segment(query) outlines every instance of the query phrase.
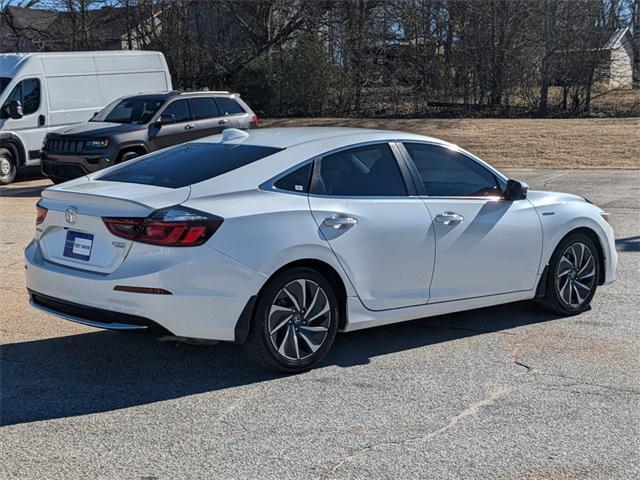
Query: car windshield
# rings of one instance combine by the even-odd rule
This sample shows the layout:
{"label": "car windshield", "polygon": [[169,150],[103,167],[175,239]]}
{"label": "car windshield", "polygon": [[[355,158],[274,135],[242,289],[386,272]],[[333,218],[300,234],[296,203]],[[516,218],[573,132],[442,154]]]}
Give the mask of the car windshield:
{"label": "car windshield", "polygon": [[149,122],[164,102],[164,99],[152,98],[129,98],[117,100],[107,106],[93,117],[90,121],[95,122],[105,122],[129,124],[143,124]]}
{"label": "car windshield", "polygon": [[4,91],[11,81],[12,79],[8,77],[0,77],[0,95]]}

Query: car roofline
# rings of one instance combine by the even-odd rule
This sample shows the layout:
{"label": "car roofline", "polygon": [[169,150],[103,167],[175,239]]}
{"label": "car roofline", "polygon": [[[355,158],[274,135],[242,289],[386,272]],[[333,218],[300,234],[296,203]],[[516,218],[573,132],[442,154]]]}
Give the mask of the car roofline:
{"label": "car roofline", "polygon": [[[249,131],[247,137],[238,143],[244,143],[248,145],[267,146],[284,149],[301,145],[307,143],[320,141],[349,136],[387,136],[386,141],[397,141],[414,140],[423,141],[448,146],[458,146],[444,140],[414,133],[390,130],[344,127],[269,127],[261,129]],[[276,130],[280,131],[287,130],[295,134],[295,130],[304,131],[308,133],[310,129],[320,132],[324,130],[326,134],[310,136],[303,135],[298,139],[293,138],[285,142],[264,143],[257,141],[256,143],[252,142],[252,134],[262,135],[263,131]],[[197,142],[208,143],[217,143],[221,141],[221,134],[211,136],[192,141]]]}

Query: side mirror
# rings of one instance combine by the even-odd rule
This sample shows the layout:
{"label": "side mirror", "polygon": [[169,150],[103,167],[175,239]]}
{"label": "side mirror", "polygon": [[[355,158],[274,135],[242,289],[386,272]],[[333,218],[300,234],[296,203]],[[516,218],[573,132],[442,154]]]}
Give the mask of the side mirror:
{"label": "side mirror", "polygon": [[503,199],[507,201],[511,201],[520,200],[526,199],[528,190],[528,185],[525,183],[517,180],[509,179],[505,190],[503,195]]}
{"label": "side mirror", "polygon": [[158,126],[163,125],[172,124],[176,122],[175,117],[173,114],[163,114],[157,119],[156,123]]}
{"label": "side mirror", "polygon": [[6,108],[8,116],[13,119],[19,119],[23,117],[23,113],[22,106],[20,101],[13,100],[8,103]]}

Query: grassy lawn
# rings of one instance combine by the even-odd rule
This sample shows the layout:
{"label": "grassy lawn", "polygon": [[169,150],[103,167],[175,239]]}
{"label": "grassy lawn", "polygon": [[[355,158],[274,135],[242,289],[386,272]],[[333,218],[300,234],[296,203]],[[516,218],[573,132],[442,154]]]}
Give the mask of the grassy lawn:
{"label": "grassy lawn", "polygon": [[360,119],[353,118],[301,118],[297,119],[264,119],[262,126],[343,126],[407,131],[440,138],[459,145],[498,167],[523,167],[609,169],[640,169],[640,118],[574,119]]}

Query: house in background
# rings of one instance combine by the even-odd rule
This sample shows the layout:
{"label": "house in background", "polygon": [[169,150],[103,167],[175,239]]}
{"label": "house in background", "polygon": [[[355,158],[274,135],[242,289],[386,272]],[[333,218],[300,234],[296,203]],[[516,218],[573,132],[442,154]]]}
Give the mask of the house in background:
{"label": "house in background", "polygon": [[596,70],[597,83],[613,88],[640,88],[640,47],[637,43],[628,27],[616,30],[609,39],[603,48],[601,54],[601,62]]}

